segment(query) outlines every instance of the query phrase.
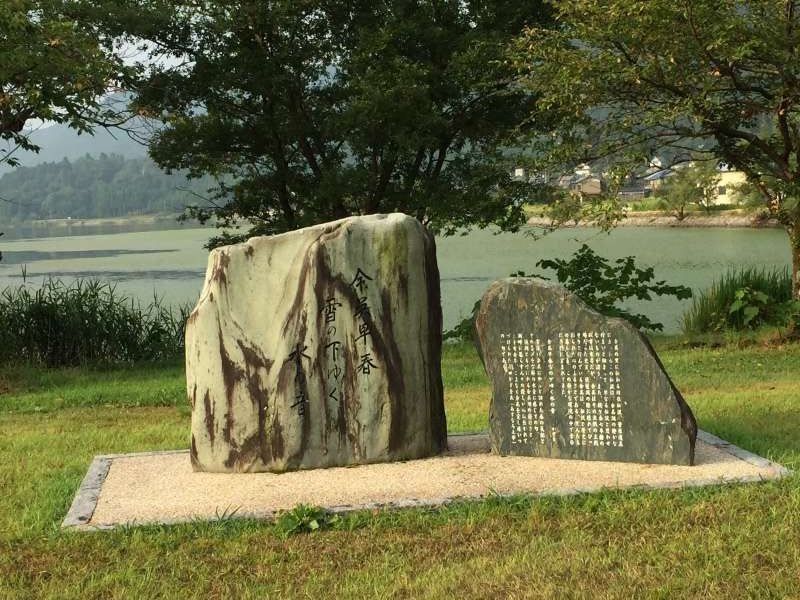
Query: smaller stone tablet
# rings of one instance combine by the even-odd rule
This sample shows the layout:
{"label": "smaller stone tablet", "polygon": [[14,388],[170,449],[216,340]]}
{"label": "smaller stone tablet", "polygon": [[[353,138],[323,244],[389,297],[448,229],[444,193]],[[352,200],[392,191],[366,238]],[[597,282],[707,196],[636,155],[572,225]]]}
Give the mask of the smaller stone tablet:
{"label": "smaller stone tablet", "polygon": [[579,459],[687,465],[693,464],[697,425],[691,410],[668,376],[648,340],[633,326],[623,319],[606,317],[591,309],[575,295],[561,287],[535,278],[509,278],[494,282],[483,296],[476,323],[482,357],[493,387],[490,414],[490,434],[493,451],[499,454]]}

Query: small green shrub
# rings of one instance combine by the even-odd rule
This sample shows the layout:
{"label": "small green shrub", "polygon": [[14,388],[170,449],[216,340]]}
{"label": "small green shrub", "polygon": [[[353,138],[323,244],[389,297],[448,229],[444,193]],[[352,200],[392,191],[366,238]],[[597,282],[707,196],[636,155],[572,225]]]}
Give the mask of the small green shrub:
{"label": "small green shrub", "polygon": [[[618,305],[631,297],[640,300],[651,300],[654,294],[660,296],[666,295],[684,299],[692,297],[692,289],[681,285],[670,285],[663,281],[654,281],[654,271],[652,267],[641,268],[636,265],[634,256],[630,256],[614,260],[613,263],[597,255],[588,245],[583,244],[569,260],[559,259],[543,259],[536,263],[538,267],[554,270],[559,283],[574,293],[595,310],[604,315],[626,319],[639,329],[653,331],[663,331],[663,324],[651,321],[646,315],[629,312]],[[526,275],[520,271],[519,275]]]}
{"label": "small green shrub", "polygon": [[150,304],[144,306],[125,296],[119,295],[113,285],[95,280],[78,280],[69,284],[51,278],[38,288],[27,285],[4,289],[0,295],[0,359],[4,362],[24,362],[52,367],[142,361],[156,361],[180,355],[184,347],[184,324],[189,311],[188,307],[181,307],[175,312],[155,298]]}
{"label": "small green shrub", "polygon": [[330,528],[338,524],[341,519],[338,515],[329,512],[319,507],[299,504],[292,509],[281,513],[275,521],[275,525],[276,531],[281,538],[285,539],[292,535],[303,533],[309,533]]}
{"label": "small green shrub", "polygon": [[739,331],[756,328],[765,325],[783,326],[788,324],[798,312],[799,306],[791,298],[791,277],[788,269],[771,270],[750,268],[729,271],[713,283],[711,287],[695,296],[691,305],[683,315],[683,332],[691,335],[725,331]]}
{"label": "small green shrub", "polygon": [[742,321],[743,325],[749,327],[765,317],[769,309],[770,299],[765,293],[747,288],[743,288],[736,291],[734,301],[728,310],[728,314],[738,316]]}
{"label": "small green shrub", "polygon": [[[680,285],[669,285],[664,281],[654,281],[654,271],[652,267],[641,268],[636,265],[633,255],[612,262],[596,254],[588,245],[583,244],[569,260],[559,259],[544,259],[537,262],[536,266],[555,271],[559,283],[575,294],[596,311],[608,316],[625,318],[639,329],[653,331],[663,330],[663,324],[651,321],[646,315],[634,313],[621,308],[619,304],[630,298],[641,300],[651,300],[653,295],[671,295],[683,300],[693,295],[690,288]],[[445,339],[456,338],[468,340],[473,337],[475,317],[480,304],[473,306],[472,315],[444,334]],[[510,276],[548,278],[544,276],[517,271]]]}
{"label": "small green shrub", "polygon": [[452,340],[475,341],[476,332],[475,327],[475,319],[480,306],[480,299],[473,306],[469,316],[463,319],[452,329],[445,331],[443,335],[443,340]]}

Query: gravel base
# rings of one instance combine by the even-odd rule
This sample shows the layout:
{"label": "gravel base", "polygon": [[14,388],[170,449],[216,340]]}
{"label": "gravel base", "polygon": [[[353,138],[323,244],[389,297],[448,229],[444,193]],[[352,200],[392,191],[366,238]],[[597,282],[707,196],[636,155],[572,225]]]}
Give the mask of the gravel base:
{"label": "gravel base", "polygon": [[227,516],[267,518],[302,503],[341,512],[366,508],[438,505],[461,498],[477,498],[492,494],[564,495],[610,488],[644,487],[649,488],[693,486],[779,478],[789,472],[782,467],[701,431],[696,448],[696,465],[691,467],[522,457],[502,457],[490,454],[486,435],[451,436],[449,452],[443,456],[407,462],[312,470],[278,474],[216,474],[192,472],[187,451],[97,457],[63,525],[75,529],[103,529],[122,524],[171,523],[197,519],[211,520]]}

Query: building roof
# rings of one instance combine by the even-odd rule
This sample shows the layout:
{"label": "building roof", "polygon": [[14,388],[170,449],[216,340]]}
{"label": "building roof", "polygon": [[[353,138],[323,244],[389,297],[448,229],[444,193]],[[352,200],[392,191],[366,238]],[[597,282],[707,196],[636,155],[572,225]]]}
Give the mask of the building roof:
{"label": "building roof", "polygon": [[670,169],[662,169],[644,177],[644,181],[653,181],[666,179],[674,174],[674,170]]}

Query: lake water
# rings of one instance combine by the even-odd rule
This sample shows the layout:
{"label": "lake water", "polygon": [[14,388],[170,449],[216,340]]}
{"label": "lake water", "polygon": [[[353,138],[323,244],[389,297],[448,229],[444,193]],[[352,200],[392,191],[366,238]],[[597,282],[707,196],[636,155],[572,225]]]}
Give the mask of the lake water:
{"label": "lake water", "polygon": [[[611,258],[635,255],[640,266],[654,266],[656,278],[689,286],[695,290],[703,289],[727,269],[740,266],[785,267],[791,263],[786,234],[782,230],[645,228],[620,228],[608,234],[590,229],[561,230],[537,240],[522,234],[494,234],[489,231],[478,231],[462,236],[439,239],[437,243],[445,327],[450,328],[467,314],[492,280],[519,270],[536,272],[535,264],[540,258],[568,257],[585,241],[600,255]],[[8,230],[0,242],[3,258],[0,264],[0,287],[21,285],[23,267],[28,285],[37,285],[47,276],[69,279],[77,277],[96,277],[116,283],[119,290],[148,301],[156,294],[171,303],[195,302],[201,288],[208,254],[202,246],[213,229],[182,227],[175,229],[121,232],[117,229],[87,235],[79,228],[72,228],[67,236],[62,228],[57,235],[43,235],[39,229],[36,237],[26,237],[28,232]],[[663,323],[668,333],[680,330],[680,317],[688,301],[657,297],[653,302],[632,303],[632,307]]]}

